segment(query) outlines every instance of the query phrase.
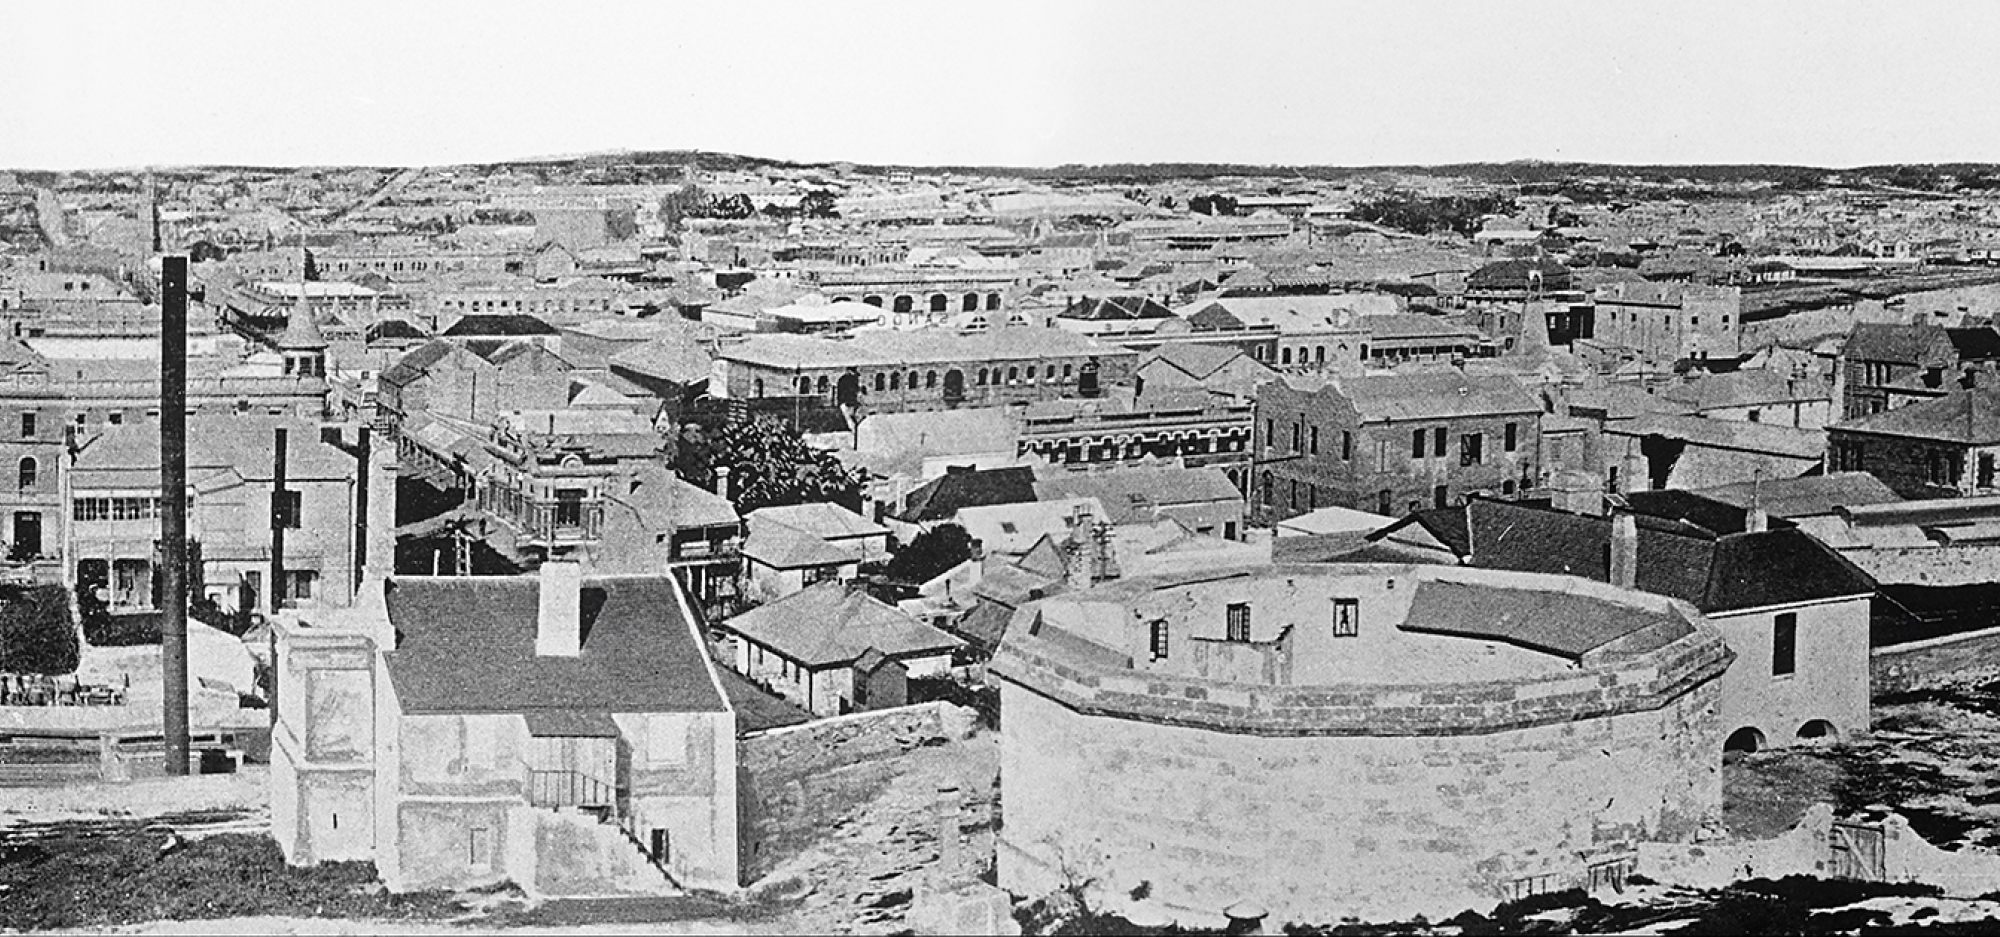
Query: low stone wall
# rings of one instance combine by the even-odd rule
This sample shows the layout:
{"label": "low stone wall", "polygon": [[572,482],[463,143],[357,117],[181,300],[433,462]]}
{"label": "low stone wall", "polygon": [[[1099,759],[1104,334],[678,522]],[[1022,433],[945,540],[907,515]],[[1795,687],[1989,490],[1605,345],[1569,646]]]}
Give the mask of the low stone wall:
{"label": "low stone wall", "polygon": [[1951,685],[1979,682],[2000,678],[2000,627],[1872,649],[1870,662],[1872,695],[1878,696]]}
{"label": "low stone wall", "polygon": [[[1825,803],[1811,806],[1797,826],[1783,835],[1767,840],[1734,840],[1693,845],[1655,842],[1641,843],[1637,872],[1664,884],[1693,888],[1718,888],[1753,877],[1775,879],[1793,875],[1827,878],[1836,874],[1834,811]],[[1928,884],[1940,888],[1947,896],[1973,898],[2000,890],[2000,856],[1968,851],[1950,851],[1937,848],[1913,832],[1903,817],[1892,814],[1872,825],[1880,830],[1879,878],[1884,881]]]}
{"label": "low stone wall", "polygon": [[882,791],[896,770],[896,759],[918,748],[969,734],[974,716],[971,712],[940,701],[820,720],[748,736],[738,741],[739,875],[746,886],[768,874],[783,861],[800,854],[821,839],[825,831],[850,816],[855,809]]}

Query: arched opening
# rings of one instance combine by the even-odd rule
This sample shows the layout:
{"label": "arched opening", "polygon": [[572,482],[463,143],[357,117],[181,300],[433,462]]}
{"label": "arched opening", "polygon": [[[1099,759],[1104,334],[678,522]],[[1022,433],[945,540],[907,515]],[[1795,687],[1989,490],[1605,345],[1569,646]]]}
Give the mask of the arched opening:
{"label": "arched opening", "polygon": [[836,388],[836,402],[842,406],[855,406],[858,402],[858,397],[861,390],[860,379],[857,373],[850,371],[838,377]]}
{"label": "arched opening", "polygon": [[801,376],[798,380],[798,394],[801,396],[809,396],[812,392],[812,382],[810,377]]}
{"label": "arched opening", "polygon": [[[888,376],[888,389],[893,391],[901,389],[901,372],[891,372]],[[879,384],[881,376],[878,374],[877,378]]]}
{"label": "arched opening", "polygon": [[884,306],[884,298],[879,295],[869,295],[862,298],[865,304],[880,308]]}
{"label": "arched opening", "polygon": [[1288,366],[1292,364],[1292,351],[1289,347],[1281,350],[1281,364]]}
{"label": "arched opening", "polygon": [[887,387],[887,375],[882,372],[877,372],[873,377],[874,390],[879,393],[885,391]]}
{"label": "arched opening", "polygon": [[935,371],[927,371],[925,377],[925,383],[924,385],[926,389],[933,389],[937,387],[939,374]]}
{"label": "arched opening", "polygon": [[1803,741],[1814,742],[1829,742],[1837,739],[1838,735],[1836,728],[1830,721],[1818,719],[1808,721],[1801,726],[1797,733],[1797,738]]}
{"label": "arched opening", "polygon": [[967,312],[977,311],[980,307],[979,295],[976,293],[968,293],[964,295],[962,305],[962,311]]}
{"label": "arched opening", "polygon": [[914,311],[915,298],[907,294],[903,294],[895,296],[893,307],[893,312],[900,313],[910,313]]}
{"label": "arched opening", "polygon": [[1724,752],[1756,752],[1766,747],[1766,740],[1764,734],[1755,728],[1746,726],[1736,730],[1727,737],[1724,747]]}
{"label": "arched opening", "polygon": [[818,394],[826,394],[829,389],[829,381],[827,377],[823,375],[817,378],[816,385]]}
{"label": "arched opening", "polygon": [[980,386],[985,386],[989,381],[989,374],[988,369],[982,368],[976,372],[976,383]]}
{"label": "arched opening", "polygon": [[955,402],[963,400],[965,393],[963,372],[957,369],[951,369],[944,373],[943,396],[946,401]]}
{"label": "arched opening", "polygon": [[931,294],[929,301],[929,308],[932,313],[943,313],[948,311],[949,299],[947,295],[942,293]]}
{"label": "arched opening", "polygon": [[1002,300],[1002,296],[998,291],[987,295],[986,306],[986,310],[997,310],[1001,308]]}
{"label": "arched opening", "polygon": [[22,491],[32,490],[38,482],[39,469],[37,460],[32,457],[25,457],[20,460],[18,467],[18,489]]}
{"label": "arched opening", "polygon": [[765,381],[760,378],[754,380],[754,397],[761,398],[765,396]]}

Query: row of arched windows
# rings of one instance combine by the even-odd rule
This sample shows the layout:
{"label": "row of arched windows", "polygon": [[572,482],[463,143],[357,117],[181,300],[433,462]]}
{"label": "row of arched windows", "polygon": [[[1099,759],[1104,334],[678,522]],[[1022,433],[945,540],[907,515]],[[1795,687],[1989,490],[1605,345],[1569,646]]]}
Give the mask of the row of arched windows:
{"label": "row of arched windows", "polygon": [[[934,293],[929,295],[927,302],[928,310],[933,313],[946,313],[952,311],[954,297],[945,293]],[[899,313],[911,313],[916,311],[917,298],[910,294],[899,294],[893,297],[892,311]],[[976,292],[966,292],[958,301],[959,311],[972,312],[981,310],[982,296]],[[989,310],[1000,310],[1002,303],[1002,293],[992,292],[984,295],[984,309]],[[885,307],[885,297],[877,294],[863,296],[863,303],[880,308]]]}

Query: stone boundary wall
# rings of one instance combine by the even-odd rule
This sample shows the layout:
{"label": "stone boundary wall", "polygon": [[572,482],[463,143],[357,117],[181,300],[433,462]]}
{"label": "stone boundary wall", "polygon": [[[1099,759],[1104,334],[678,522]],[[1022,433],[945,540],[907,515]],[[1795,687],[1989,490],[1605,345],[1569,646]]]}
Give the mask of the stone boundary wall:
{"label": "stone boundary wall", "polygon": [[1916,585],[1937,587],[1981,584],[1993,581],[1995,569],[2000,569],[2000,546],[1955,544],[1948,546],[1899,547],[1844,550],[1839,552],[1882,584]]}
{"label": "stone boundary wall", "polygon": [[897,759],[913,750],[968,734],[975,716],[946,702],[932,702],[820,720],[746,736],[738,742],[739,873],[742,884],[751,884],[820,841],[828,831],[885,788],[895,773]]}
{"label": "stone boundary wall", "polygon": [[2000,678],[2000,627],[1981,630],[1872,649],[1870,658],[1871,694],[1877,696]]}
{"label": "stone boundary wall", "polygon": [[1572,673],[1487,682],[1431,685],[1268,686],[1219,683],[1202,679],[1108,667],[1054,645],[1044,637],[1015,632],[992,662],[990,671],[1082,713],[1253,735],[1286,736],[1424,736],[1484,734],[1659,708],[1701,683],[1720,676],[1734,657],[1714,632],[1695,632],[1654,651]]}

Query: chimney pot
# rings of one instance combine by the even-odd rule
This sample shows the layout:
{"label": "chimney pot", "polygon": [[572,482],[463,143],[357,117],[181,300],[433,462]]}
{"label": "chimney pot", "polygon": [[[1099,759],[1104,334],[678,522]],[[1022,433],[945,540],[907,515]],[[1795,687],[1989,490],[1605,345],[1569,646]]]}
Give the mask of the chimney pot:
{"label": "chimney pot", "polygon": [[1636,569],[1638,560],[1637,529],[1636,516],[1626,510],[1620,510],[1613,515],[1612,522],[1609,574],[1610,583],[1619,587],[1630,589],[1636,587]]}
{"label": "chimney pot", "polygon": [[537,657],[574,657],[579,655],[581,644],[581,564],[571,560],[550,560],[543,563],[538,571],[539,587],[539,611],[537,625],[535,652]]}

